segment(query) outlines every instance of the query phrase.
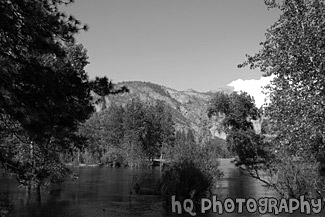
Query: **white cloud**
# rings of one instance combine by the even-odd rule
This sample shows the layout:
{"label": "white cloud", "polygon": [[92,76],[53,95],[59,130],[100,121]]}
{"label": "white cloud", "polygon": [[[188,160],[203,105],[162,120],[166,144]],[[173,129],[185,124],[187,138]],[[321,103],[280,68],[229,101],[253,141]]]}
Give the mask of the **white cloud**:
{"label": "white cloud", "polygon": [[267,86],[265,85],[269,84],[272,79],[272,77],[262,77],[258,80],[254,79],[249,80],[245,80],[239,79],[231,82],[231,83],[227,85],[230,86],[234,87],[234,91],[238,91],[236,92],[242,91],[246,92],[252,96],[254,97],[256,106],[259,107],[263,105],[266,98],[266,95],[262,93],[262,87]]}

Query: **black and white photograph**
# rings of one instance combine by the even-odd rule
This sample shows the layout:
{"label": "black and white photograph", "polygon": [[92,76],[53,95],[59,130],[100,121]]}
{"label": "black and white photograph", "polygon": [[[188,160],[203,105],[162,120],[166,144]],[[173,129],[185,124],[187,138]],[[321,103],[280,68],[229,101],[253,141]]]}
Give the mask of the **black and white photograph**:
{"label": "black and white photograph", "polygon": [[325,215],[325,0],[0,0],[0,217],[215,217],[219,216],[232,217],[316,217]]}

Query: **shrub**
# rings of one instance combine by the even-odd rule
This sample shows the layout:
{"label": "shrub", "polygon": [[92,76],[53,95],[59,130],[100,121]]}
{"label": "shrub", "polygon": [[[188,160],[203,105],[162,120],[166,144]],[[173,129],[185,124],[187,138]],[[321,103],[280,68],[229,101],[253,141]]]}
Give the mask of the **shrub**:
{"label": "shrub", "polygon": [[200,199],[207,195],[211,190],[213,186],[214,182],[213,176],[202,169],[195,163],[193,161],[188,159],[184,159],[167,167],[164,171],[162,175],[162,181],[161,192],[163,196],[166,203],[171,203],[171,196],[175,195],[175,198],[180,201],[187,199],[192,199],[196,203],[198,203]]}
{"label": "shrub", "polygon": [[187,142],[189,143],[182,144],[176,143],[173,147],[166,151],[165,151],[167,159],[173,162],[179,162],[190,161],[194,163],[199,169],[209,174],[213,177],[214,181],[218,180],[223,174],[218,168],[220,163],[219,163],[217,150],[212,150],[216,147],[211,147],[214,145],[204,145],[202,146],[195,143]]}
{"label": "shrub", "polygon": [[107,152],[101,157],[100,162],[106,165],[109,165],[113,167],[118,167],[126,164],[126,162],[122,155],[121,154],[118,150],[112,150],[108,152]]}
{"label": "shrub", "polygon": [[320,163],[315,158],[311,157],[308,158],[306,157],[301,158],[283,154],[284,153],[279,153],[277,157],[278,157],[278,161],[273,166],[276,172],[274,178],[273,182],[276,190],[282,197],[289,198],[297,198],[303,195],[308,198],[319,197],[320,192],[324,192],[324,185],[325,177],[319,175],[319,171]]}

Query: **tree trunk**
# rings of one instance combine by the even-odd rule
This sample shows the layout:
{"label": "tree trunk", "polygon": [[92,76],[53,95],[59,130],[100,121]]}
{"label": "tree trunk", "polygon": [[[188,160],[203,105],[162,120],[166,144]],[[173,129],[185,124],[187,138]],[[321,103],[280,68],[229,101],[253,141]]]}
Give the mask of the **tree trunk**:
{"label": "tree trunk", "polygon": [[106,101],[104,93],[101,97],[102,101],[102,111],[106,109]]}
{"label": "tree trunk", "polygon": [[40,205],[41,203],[41,183],[39,183],[41,182],[37,183],[36,190],[35,194],[36,200]]}
{"label": "tree trunk", "polygon": [[78,148],[78,153],[77,157],[78,161],[78,167],[80,164],[80,150]]}
{"label": "tree trunk", "polygon": [[163,157],[162,159],[163,155],[161,151],[160,160],[160,166],[159,164],[160,168],[160,171],[162,171],[163,162],[162,161]]}

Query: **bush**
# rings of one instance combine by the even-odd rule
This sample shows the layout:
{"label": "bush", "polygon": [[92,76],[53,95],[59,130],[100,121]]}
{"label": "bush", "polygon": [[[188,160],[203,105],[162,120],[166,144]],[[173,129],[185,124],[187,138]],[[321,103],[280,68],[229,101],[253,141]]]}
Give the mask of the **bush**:
{"label": "bush", "polygon": [[218,158],[232,158],[236,156],[234,152],[231,150],[229,148],[226,141],[217,137],[216,138],[212,138],[207,141],[206,141],[204,145],[205,149],[209,149],[209,151],[211,154],[215,154]]}
{"label": "bush", "polygon": [[171,201],[171,196],[175,195],[176,200],[182,201],[186,199],[192,199],[196,203],[198,203],[200,199],[206,196],[210,193],[214,183],[214,177],[209,173],[203,170],[196,164],[190,160],[186,159],[179,162],[173,164],[165,169],[162,175],[162,181],[161,192],[163,196],[166,203],[169,204]]}
{"label": "bush", "polygon": [[171,149],[169,146],[168,150],[164,151],[166,154],[166,159],[173,162],[181,162],[188,161],[192,162],[201,170],[209,174],[213,177],[214,181],[216,181],[224,174],[218,169],[219,165],[218,155],[217,151],[213,145],[206,145],[202,146],[194,143],[188,142],[189,143],[182,144],[176,143]]}
{"label": "bush", "polygon": [[308,198],[318,197],[320,192],[324,192],[325,177],[319,175],[319,171],[320,163],[315,158],[311,157],[307,158],[307,156],[302,158],[297,157],[293,157],[287,154],[282,153],[278,153],[278,160],[274,166],[276,173],[275,180],[273,180],[275,188],[279,194],[283,197],[288,198],[297,198],[303,195]]}
{"label": "bush", "polygon": [[109,165],[113,167],[118,167],[126,164],[126,162],[122,155],[121,154],[118,150],[112,150],[108,152],[107,152],[101,157],[100,162],[104,164],[105,165]]}

